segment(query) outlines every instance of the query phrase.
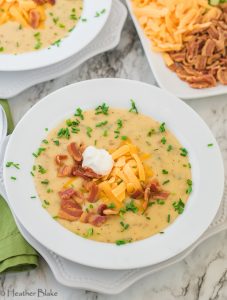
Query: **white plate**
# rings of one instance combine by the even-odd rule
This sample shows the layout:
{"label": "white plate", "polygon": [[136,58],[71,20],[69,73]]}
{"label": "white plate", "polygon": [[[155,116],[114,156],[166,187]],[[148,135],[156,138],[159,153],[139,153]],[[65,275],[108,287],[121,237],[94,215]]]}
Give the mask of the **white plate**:
{"label": "white plate", "polygon": [[[112,0],[83,0],[83,10],[81,18],[74,30],[70,33],[68,37],[62,39],[61,43],[59,47],[53,46],[49,49],[41,49],[43,50],[29,52],[16,55],[6,54],[0,54],[0,71],[17,71],[30,70],[39,68],[47,66],[61,61],[77,53],[91,42],[98,34],[101,30],[105,24],[107,20],[111,10]],[[95,17],[96,13],[104,9],[107,10],[99,17]],[[87,22],[82,22],[81,19],[87,19]]]}
{"label": "white plate", "polygon": [[159,86],[164,89],[174,94],[178,97],[184,99],[188,99],[201,98],[219,95],[226,94],[227,92],[227,86],[222,85],[220,84],[215,87],[202,89],[194,89],[190,87],[187,83],[183,81],[173,72],[166,66],[161,54],[154,52],[151,48],[151,43],[149,39],[145,35],[139,23],[132,10],[131,0],[126,0],[127,5],[132,18],[139,36],[147,58],[153,73],[156,79]]}
{"label": "white plate", "polygon": [[[142,267],[161,262],[174,256],[184,250],[197,240],[207,228],[213,219],[218,209],[223,192],[224,172],[222,160],[218,144],[209,129],[199,116],[187,105],[171,94],[153,86],[139,82],[121,79],[100,79],[77,83],[61,89],[47,96],[30,110],[19,123],[14,131],[7,147],[4,162],[13,161],[20,163],[21,169],[4,168],[4,180],[8,198],[11,207],[19,220],[29,233],[42,244],[59,255],[75,262],[94,267],[106,269],[126,269]],[[193,190],[184,213],[170,226],[165,230],[165,234],[158,234],[142,241],[136,242],[119,247],[113,244],[95,242],[78,236],[69,231],[52,219],[48,213],[42,208],[39,199],[30,199],[31,195],[35,195],[36,191],[30,171],[34,162],[32,154],[39,146],[41,141],[46,135],[44,128],[52,128],[62,120],[73,114],[77,106],[85,110],[96,107],[105,100],[112,107],[128,108],[130,98],[135,99],[140,112],[151,116],[161,122],[165,121],[168,127],[178,138],[184,146],[189,150],[193,176]],[[207,143],[213,143],[213,147],[207,147]],[[16,176],[17,180],[11,180],[10,176]]]}

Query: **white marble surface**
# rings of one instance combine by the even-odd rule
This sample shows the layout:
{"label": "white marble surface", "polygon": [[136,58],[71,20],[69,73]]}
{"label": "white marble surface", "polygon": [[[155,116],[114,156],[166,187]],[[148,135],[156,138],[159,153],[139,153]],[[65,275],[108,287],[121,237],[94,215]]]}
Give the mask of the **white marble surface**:
{"label": "white marble surface", "polygon": [[[206,241],[181,262],[155,274],[143,279],[119,295],[113,296],[108,296],[81,290],[76,290],[64,287],[57,283],[44,260],[40,260],[40,267],[35,270],[23,273],[0,275],[0,295],[0,299],[39,299],[37,295],[37,289],[44,289],[55,292],[57,296],[43,296],[40,293],[40,299],[79,300],[129,300],[174,300],[178,299],[193,300],[227,300],[227,232],[222,232]],[[59,79],[50,81],[36,86],[24,92],[18,96],[10,100],[13,115],[15,122],[18,122],[25,112],[42,97],[55,90],[71,83],[91,78],[106,77],[121,77],[139,80],[154,84],[156,83],[145,57],[136,33],[129,18],[123,32],[120,44],[115,50],[98,56],[90,60],[77,69]],[[188,101],[188,103],[197,111],[210,127],[220,144],[225,164],[225,169],[227,166],[227,96],[221,96],[212,98]],[[27,291],[36,293],[36,296],[13,296],[13,290],[17,292]],[[10,295],[5,297],[1,295],[2,290],[10,291]]]}

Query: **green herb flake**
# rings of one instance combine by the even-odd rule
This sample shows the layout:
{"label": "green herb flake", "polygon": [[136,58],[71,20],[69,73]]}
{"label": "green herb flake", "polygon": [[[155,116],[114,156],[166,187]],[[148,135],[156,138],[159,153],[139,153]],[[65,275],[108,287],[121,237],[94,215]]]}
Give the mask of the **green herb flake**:
{"label": "green herb flake", "polygon": [[85,236],[86,237],[91,237],[94,233],[94,232],[93,228],[88,228],[87,232]]}
{"label": "green herb flake", "polygon": [[86,129],[86,133],[89,138],[91,137],[91,134],[93,130],[91,127],[87,127]]}
{"label": "green herb flake", "polygon": [[38,172],[42,174],[45,174],[47,172],[46,169],[44,169],[40,164],[38,167]]}
{"label": "green herb flake", "polygon": [[110,203],[107,207],[110,209],[112,209],[116,207],[114,203]]}
{"label": "green herb flake", "polygon": [[6,167],[12,167],[12,166],[16,168],[16,169],[20,169],[20,165],[17,163],[11,162],[7,162],[6,165]]}
{"label": "green herb flake", "polygon": [[95,109],[95,113],[96,115],[101,114],[108,115],[109,113],[109,105],[108,107],[106,103],[103,103],[103,104],[99,106]]}
{"label": "green herb flake", "polygon": [[108,130],[104,130],[103,135],[105,137],[109,136],[108,135]]}
{"label": "green herb flake", "polygon": [[180,148],[180,152],[181,150],[180,154],[181,156],[185,157],[189,154],[188,153],[187,149],[183,148]]}
{"label": "green herb flake", "polygon": [[53,189],[48,188],[47,191],[47,193],[49,193],[53,192]]}
{"label": "green herb flake", "polygon": [[96,127],[100,127],[104,126],[109,122],[107,121],[103,121],[98,123],[97,122]]}
{"label": "green herb flake", "polygon": [[129,228],[129,224],[127,224],[122,221],[121,220],[120,224],[122,227],[122,232],[128,229]]}
{"label": "green herb flake", "polygon": [[172,204],[176,212],[177,210],[178,214],[182,214],[184,210],[185,206],[184,202],[183,202],[180,198],[178,202],[175,202]]}
{"label": "green herb flake", "polygon": [[192,184],[193,184],[191,179],[188,179],[187,182],[188,187],[186,191],[186,194],[190,194],[192,191]]}
{"label": "green herb flake", "polygon": [[130,107],[129,112],[132,112],[138,114],[138,109],[137,109],[135,101],[133,99],[129,100],[131,101],[131,109]]}
{"label": "green herb flake", "polygon": [[35,177],[33,176],[35,176],[33,172],[32,171],[30,172],[31,176]]}
{"label": "green herb flake", "polygon": [[118,118],[117,123],[118,128],[116,129],[121,129],[123,126],[123,122],[120,118],[119,120]]}
{"label": "green herb flake", "polygon": [[148,207],[150,207],[154,205],[155,203],[153,200],[152,202],[148,202]]}
{"label": "green herb flake", "polygon": [[57,135],[60,139],[60,137],[65,137],[67,139],[71,138],[70,137],[70,133],[68,128],[62,128],[58,131]]}
{"label": "green herb flake", "polygon": [[116,240],[115,244],[118,246],[127,244],[129,241],[123,240]]}
{"label": "green herb flake", "polygon": [[126,205],[126,211],[132,211],[133,213],[137,213],[138,211],[138,209],[135,205],[133,200],[131,200],[129,204],[128,202]]}
{"label": "green herb flake", "polygon": [[61,145],[60,144],[59,140],[53,140],[53,143],[57,146]]}
{"label": "green herb flake", "polygon": [[163,122],[160,126],[159,128],[160,132],[165,132],[166,131],[165,126],[165,122]]}
{"label": "green herb flake", "polygon": [[41,181],[41,185],[42,184],[48,185],[49,184],[49,180],[48,179],[44,179],[46,180]]}
{"label": "green herb flake", "polygon": [[148,137],[150,137],[155,133],[155,129],[150,129],[147,134]]}
{"label": "green herb flake", "polygon": [[169,153],[173,148],[173,146],[172,145],[168,145],[167,150]]}
{"label": "green herb flake", "polygon": [[211,143],[206,146],[211,147],[214,145]]}
{"label": "green herb flake", "polygon": [[34,199],[36,198],[36,196],[32,196],[29,198]]}
{"label": "green herb flake", "polygon": [[16,180],[17,178],[13,176],[9,177],[13,180]]}
{"label": "green herb flake", "polygon": [[74,116],[76,116],[80,118],[82,119],[80,120],[84,120],[84,117],[83,112],[81,108],[77,108],[75,113]]}
{"label": "green herb flake", "polygon": [[45,144],[48,144],[48,140],[44,139],[42,142]]}
{"label": "green herb flake", "polygon": [[160,199],[155,200],[157,201],[157,204],[162,205],[166,204],[164,203],[166,202]]}
{"label": "green herb flake", "polygon": [[169,183],[170,181],[171,180],[167,180],[163,182],[162,185],[165,185]]}
{"label": "green herb flake", "polygon": [[169,215],[168,213],[167,219],[167,223],[170,223],[171,217],[170,213]]}
{"label": "green herb flake", "polygon": [[165,137],[162,137],[161,142],[163,145],[166,144],[167,141]]}
{"label": "green herb flake", "polygon": [[45,200],[44,199],[44,204],[48,206],[49,205],[50,205],[49,201]]}
{"label": "green herb flake", "polygon": [[125,141],[126,140],[129,138],[126,136],[121,136],[121,139]]}
{"label": "green herb flake", "polygon": [[169,172],[167,170],[163,169],[162,172],[162,174],[168,174]]}
{"label": "green herb flake", "polygon": [[41,155],[41,153],[45,151],[47,149],[45,148],[40,148],[42,147],[38,148],[38,149],[36,153],[32,153],[33,156],[37,158],[37,157]]}

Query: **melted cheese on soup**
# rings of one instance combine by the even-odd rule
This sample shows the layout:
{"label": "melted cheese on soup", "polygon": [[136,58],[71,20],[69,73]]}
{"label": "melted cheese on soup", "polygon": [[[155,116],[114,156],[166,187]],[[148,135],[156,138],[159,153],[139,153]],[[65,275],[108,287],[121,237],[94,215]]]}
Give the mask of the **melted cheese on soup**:
{"label": "melted cheese on soup", "polygon": [[[42,201],[44,207],[56,221],[71,231],[81,236],[102,242],[122,244],[147,238],[155,234],[163,233],[166,227],[173,223],[178,216],[183,213],[184,207],[192,190],[191,171],[187,150],[181,145],[177,139],[168,129],[168,124],[161,124],[149,117],[141,114],[137,114],[135,110],[129,111],[118,109],[97,109],[83,112],[77,109],[77,115],[68,120],[64,121],[48,133],[47,137],[42,143],[36,155],[34,171],[35,177],[35,183],[39,197]],[[58,177],[58,167],[56,161],[56,155],[66,155],[68,159],[64,159],[60,162],[71,166],[75,163],[67,148],[70,143],[78,145],[83,145],[83,149],[89,146],[94,146],[112,153],[117,149],[129,143],[139,149],[138,155],[141,159],[146,175],[145,182],[140,182],[143,189],[152,182],[157,185],[161,192],[151,194],[148,203],[144,206],[144,196],[134,199],[128,196],[119,202],[118,208],[111,199],[105,198],[108,211],[116,210],[118,214],[107,214],[106,219],[100,226],[96,226],[88,220],[82,222],[80,216],[74,221],[59,217],[59,211],[63,201],[58,192],[73,189],[81,193],[85,192],[82,183],[84,179],[78,176],[64,177]],[[97,209],[103,201],[100,193],[97,202],[80,204],[85,214],[97,214]],[[94,183],[105,182],[105,178],[94,178]],[[153,171],[147,173],[147,169]],[[135,170],[135,176],[139,177]],[[143,162],[141,156],[145,157]],[[117,184],[123,182],[119,180]]]}

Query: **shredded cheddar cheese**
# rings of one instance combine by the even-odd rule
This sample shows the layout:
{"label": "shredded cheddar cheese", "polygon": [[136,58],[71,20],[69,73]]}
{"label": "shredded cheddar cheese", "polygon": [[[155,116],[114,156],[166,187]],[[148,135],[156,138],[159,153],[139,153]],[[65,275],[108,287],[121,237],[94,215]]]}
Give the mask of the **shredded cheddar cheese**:
{"label": "shredded cheddar cheese", "polygon": [[114,203],[117,208],[121,207],[124,201],[132,194],[137,191],[141,191],[143,186],[153,174],[152,170],[146,165],[145,165],[144,161],[151,156],[145,153],[141,153],[139,149],[129,141],[122,144],[118,149],[112,151],[112,156],[114,163],[112,170],[108,176],[102,177],[99,181],[99,186],[101,193],[103,199],[105,203]]}

